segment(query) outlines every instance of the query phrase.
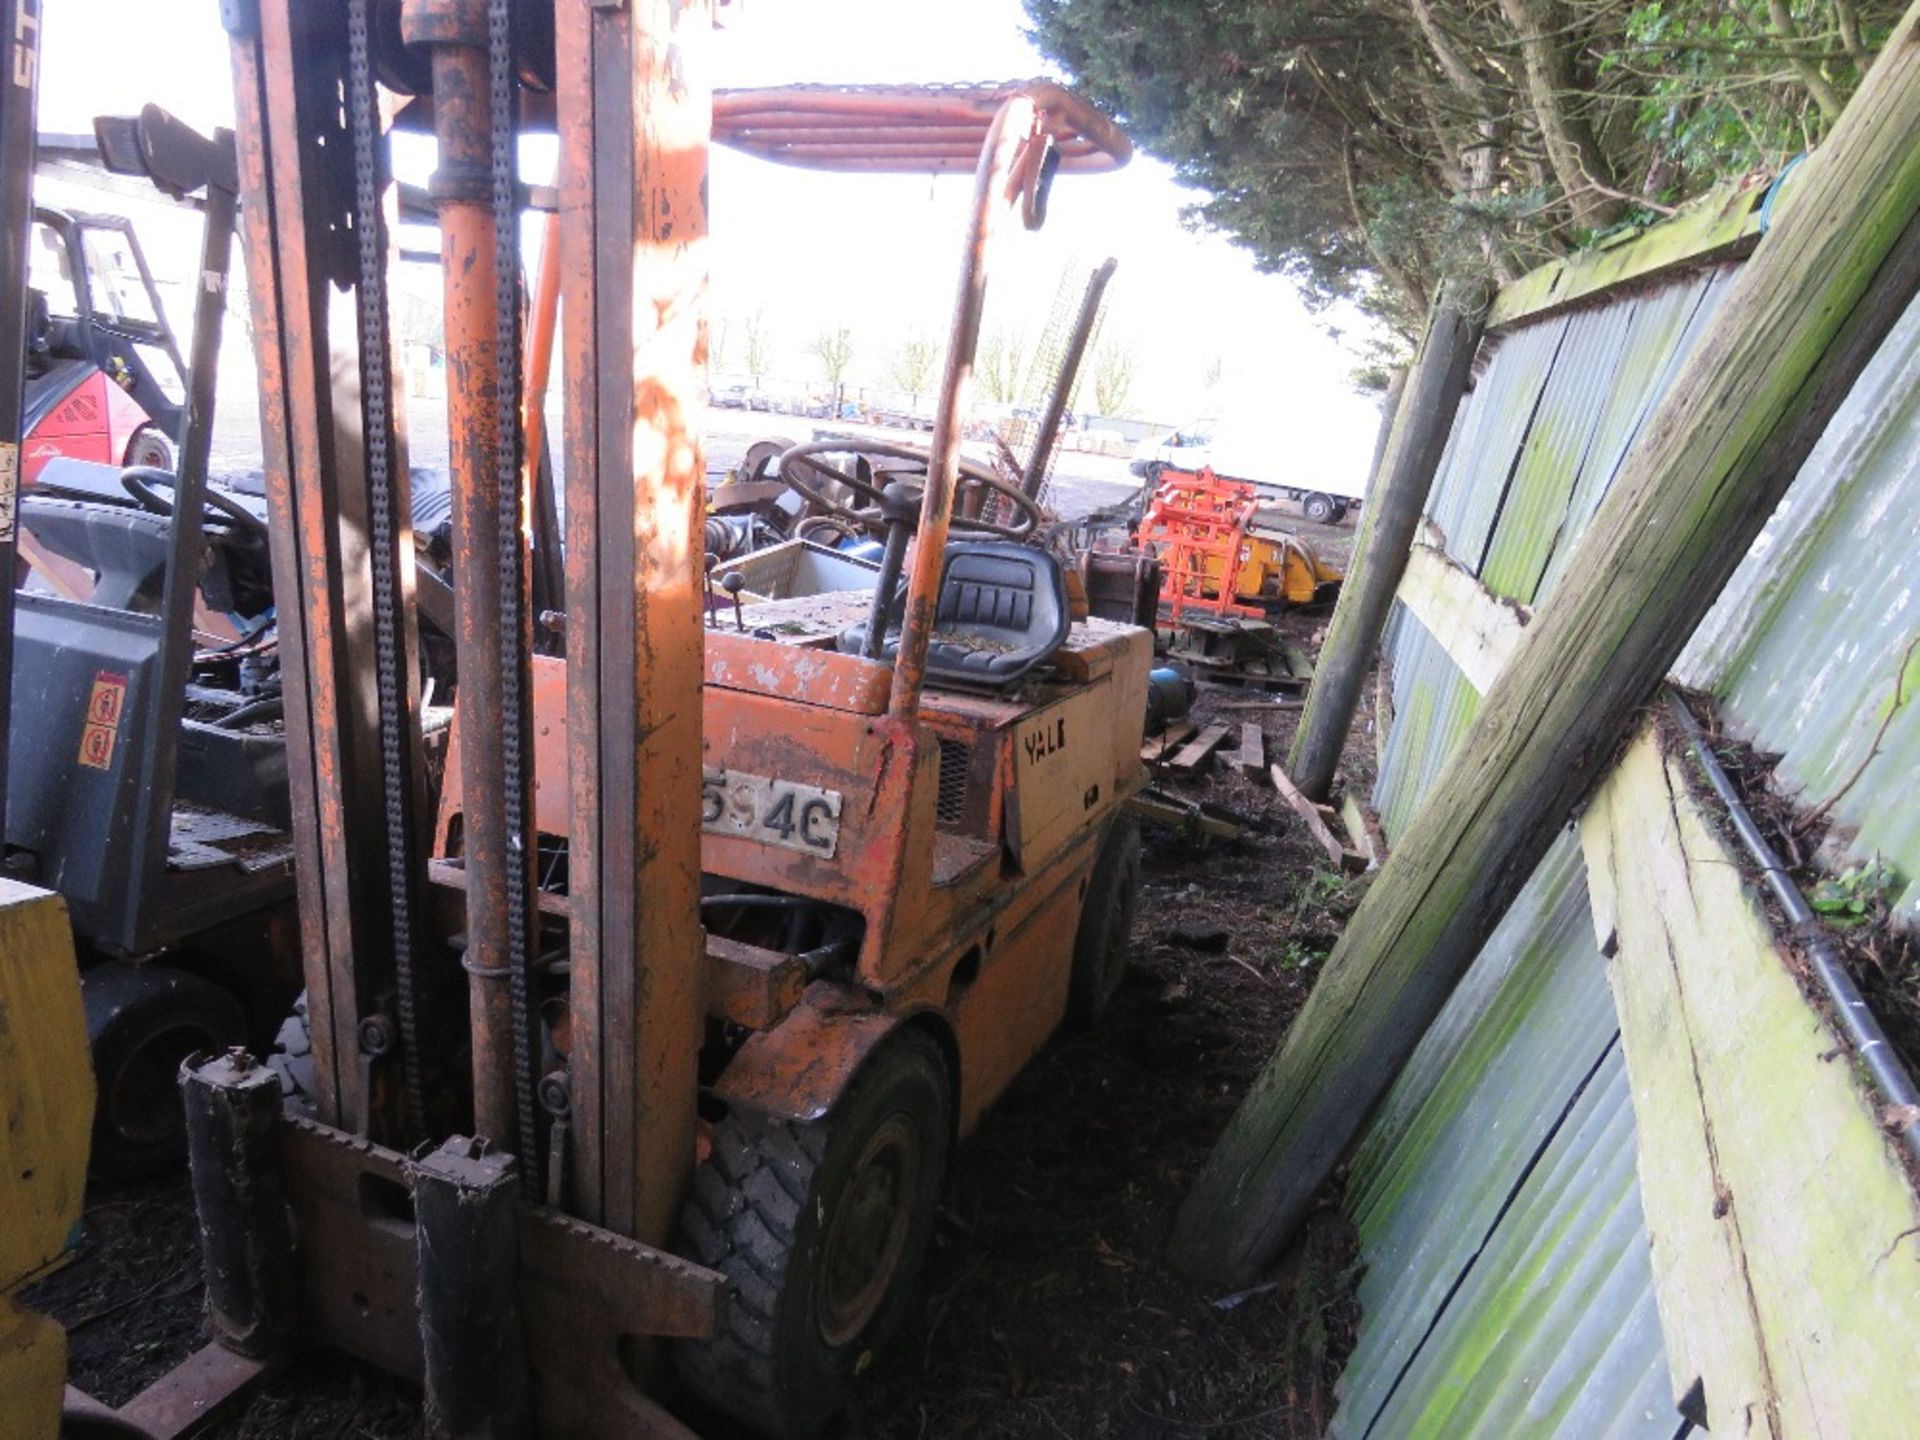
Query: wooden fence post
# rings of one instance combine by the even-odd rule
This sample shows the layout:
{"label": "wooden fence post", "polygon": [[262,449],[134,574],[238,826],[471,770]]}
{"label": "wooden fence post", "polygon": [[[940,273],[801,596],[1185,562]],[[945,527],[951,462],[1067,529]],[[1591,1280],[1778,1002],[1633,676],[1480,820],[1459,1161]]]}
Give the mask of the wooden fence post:
{"label": "wooden fence post", "polygon": [[1577,802],[1606,772],[1634,711],[1647,700],[1770,514],[1856,378],[1920,285],[1920,14],[1915,0],[1698,344],[1630,453],[1551,600],[1539,610],[1460,745],[1356,912],[1309,1000],[1210,1155],[1177,1220],[1170,1253],[1181,1269],[1218,1283],[1241,1283],[1278,1253]]}
{"label": "wooden fence post", "polygon": [[1407,561],[1409,551],[1435,473],[1442,459],[1479,339],[1485,296],[1448,287],[1440,299],[1391,419],[1391,429],[1369,486],[1355,553],[1315,670],[1315,677],[1288,761],[1291,777],[1301,791],[1316,802],[1327,799],[1371,662]]}

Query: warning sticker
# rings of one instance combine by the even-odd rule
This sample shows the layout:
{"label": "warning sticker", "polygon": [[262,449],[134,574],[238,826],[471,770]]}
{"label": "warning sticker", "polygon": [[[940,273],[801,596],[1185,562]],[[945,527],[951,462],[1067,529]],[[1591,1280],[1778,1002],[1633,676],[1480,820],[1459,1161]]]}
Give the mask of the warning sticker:
{"label": "warning sticker", "polygon": [[14,538],[19,461],[18,446],[10,442],[0,443],[0,544],[10,544]]}
{"label": "warning sticker", "polygon": [[78,764],[103,771],[110,768],[123,709],[128,680],[125,675],[98,670],[93,682],[79,748]]}

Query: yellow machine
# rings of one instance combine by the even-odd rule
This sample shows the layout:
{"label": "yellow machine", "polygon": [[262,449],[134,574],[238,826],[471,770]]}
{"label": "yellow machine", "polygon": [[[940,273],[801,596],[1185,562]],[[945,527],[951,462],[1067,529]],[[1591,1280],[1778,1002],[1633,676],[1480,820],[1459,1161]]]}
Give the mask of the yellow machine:
{"label": "yellow machine", "polygon": [[1163,469],[1142,518],[1135,543],[1159,557],[1163,570],[1162,601],[1177,622],[1186,609],[1255,616],[1281,604],[1302,605],[1330,598],[1345,572],[1325,562],[1298,535],[1258,526],[1258,494],[1252,485],[1219,479],[1210,469],[1191,472]]}
{"label": "yellow machine", "polygon": [[[1325,596],[1325,587],[1339,584],[1345,572],[1321,559],[1304,539],[1286,532],[1251,529],[1241,539],[1232,593],[1235,598],[1252,603],[1305,605]],[[1209,565],[1209,573],[1216,579],[1226,563],[1221,558]]]}
{"label": "yellow machine", "polygon": [[0,1127],[0,1297],[0,1435],[28,1440],[58,1435],[66,1371],[66,1336],[60,1325],[21,1306],[14,1293],[58,1262],[81,1215],[94,1097],[77,971],[65,904],[59,896],[0,877],[0,1092],[5,1119]]}

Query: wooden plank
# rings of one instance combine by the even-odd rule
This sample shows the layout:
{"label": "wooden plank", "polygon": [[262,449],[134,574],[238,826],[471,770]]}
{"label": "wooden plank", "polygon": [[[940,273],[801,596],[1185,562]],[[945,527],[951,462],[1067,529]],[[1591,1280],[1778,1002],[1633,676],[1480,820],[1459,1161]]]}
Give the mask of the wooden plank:
{"label": "wooden plank", "polygon": [[1232,761],[1236,767],[1249,774],[1257,774],[1265,768],[1265,733],[1257,721],[1242,722],[1240,745]]}
{"label": "wooden plank", "polygon": [[1467,385],[1480,334],[1480,295],[1449,288],[1434,312],[1407,381],[1369,491],[1354,552],[1319,659],[1317,672],[1287,763],[1308,794],[1324,799],[1330,791],[1365,682],[1408,558],[1408,550]]}
{"label": "wooden plank", "polygon": [[1212,754],[1225,741],[1231,728],[1223,722],[1209,725],[1173,755],[1169,763],[1171,768],[1183,777],[1189,778],[1197,774]]}
{"label": "wooden plank", "polygon": [[1281,796],[1305,823],[1312,837],[1328,855],[1329,860],[1335,867],[1351,871],[1365,870],[1365,858],[1348,850],[1329,824],[1330,809],[1315,804],[1288,778],[1282,766],[1275,764],[1269,767],[1270,776]]}
{"label": "wooden plank", "polygon": [[1369,1114],[1392,1084],[1551,841],[1602,776],[1601,762],[1660,682],[1920,285],[1920,53],[1920,4],[1896,28],[1825,144],[1799,168],[1806,173],[1643,426],[1548,604],[1543,606],[1325,963],[1313,991],[1205,1164],[1177,1219],[1169,1255],[1184,1271],[1215,1283],[1244,1284],[1282,1251]]}
{"label": "wooden plank", "polygon": [[1192,722],[1183,720],[1171,723],[1158,735],[1149,737],[1141,747],[1140,756],[1145,763],[1157,763],[1167,759],[1174,751],[1197,733],[1199,727]]}
{"label": "wooden plank", "polygon": [[1279,696],[1271,696],[1263,698],[1220,702],[1215,708],[1222,711],[1230,711],[1234,712],[1300,708],[1304,702],[1299,697]]}
{"label": "wooden plank", "polygon": [[1366,870],[1375,869],[1384,862],[1388,852],[1386,840],[1377,815],[1350,789],[1343,796],[1339,814],[1351,844],[1350,849],[1364,860]]}
{"label": "wooden plank", "polygon": [[1247,832],[1245,826],[1209,813],[1195,802],[1147,788],[1138,792],[1127,801],[1127,809],[1138,818],[1149,822],[1194,829],[1206,838],[1239,839]]}
{"label": "wooden plank", "polygon": [[1664,758],[1653,736],[1642,736],[1598,794],[1581,822],[1602,947],[1613,952],[1607,973],[1618,1005],[1638,1129],[1638,1166],[1658,1303],[1676,1398],[1700,1378],[1713,1433],[1889,1434],[1890,1417],[1920,1414],[1920,1368],[1912,1364],[1912,1337],[1919,1329],[1920,1205],[1837,1038],[1805,998],[1713,822],[1688,790],[1682,757]]}
{"label": "wooden plank", "polygon": [[1477,691],[1484,695],[1511,657],[1533,613],[1525,606],[1491,594],[1475,577],[1440,550],[1418,542],[1411,549],[1398,596],[1447,653]]}
{"label": "wooden plank", "polygon": [[241,1356],[217,1343],[208,1343],[129,1400],[117,1413],[118,1420],[154,1440],[171,1440],[200,1431],[237,1409],[268,1369],[269,1361]]}
{"label": "wooden plank", "polygon": [[[1737,183],[1703,196],[1673,217],[1644,230],[1627,232],[1597,247],[1541,266],[1498,291],[1485,321],[1488,331],[1542,318],[1613,287],[1646,280],[1676,270],[1734,258],[1750,250],[1760,237],[1760,210],[1766,187],[1738,188]],[[1783,182],[1783,192],[1798,178]]]}

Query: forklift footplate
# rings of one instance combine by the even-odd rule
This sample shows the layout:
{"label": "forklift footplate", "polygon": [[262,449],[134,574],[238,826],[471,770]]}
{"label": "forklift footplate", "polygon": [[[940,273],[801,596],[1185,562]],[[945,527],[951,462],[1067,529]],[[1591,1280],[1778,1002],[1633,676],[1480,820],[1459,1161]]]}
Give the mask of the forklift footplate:
{"label": "forklift footplate", "polygon": [[[724,1323],[728,1283],[723,1276],[681,1258],[536,1205],[519,1206],[519,1296],[532,1368],[542,1379],[542,1433],[588,1434],[683,1433],[635,1384],[629,1367],[640,1338],[711,1338]],[[416,1236],[403,1154],[302,1118],[282,1121],[282,1157],[300,1239],[296,1263],[306,1334],[397,1374],[418,1380],[423,1370],[417,1299]],[[572,1413],[572,1397],[588,1397],[598,1413]]]}

